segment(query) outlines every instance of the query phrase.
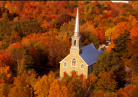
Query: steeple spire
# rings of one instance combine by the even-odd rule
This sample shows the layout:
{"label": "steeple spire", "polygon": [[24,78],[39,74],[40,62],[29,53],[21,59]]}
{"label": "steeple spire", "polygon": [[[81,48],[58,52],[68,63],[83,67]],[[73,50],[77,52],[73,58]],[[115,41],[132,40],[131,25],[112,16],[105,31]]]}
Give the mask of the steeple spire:
{"label": "steeple spire", "polygon": [[72,43],[70,51],[71,55],[73,51],[73,53],[81,54],[82,53],[81,44],[81,37],[79,27],[79,9],[77,6],[77,9],[76,20],[74,33],[71,38],[72,38]]}
{"label": "steeple spire", "polygon": [[80,35],[79,26],[79,8],[77,6],[77,9],[76,20],[75,27],[74,36],[79,36]]}

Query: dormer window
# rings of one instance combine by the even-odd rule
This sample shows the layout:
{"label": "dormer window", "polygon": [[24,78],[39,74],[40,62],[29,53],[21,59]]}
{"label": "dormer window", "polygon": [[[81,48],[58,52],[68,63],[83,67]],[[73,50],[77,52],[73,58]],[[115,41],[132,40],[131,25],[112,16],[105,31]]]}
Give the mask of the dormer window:
{"label": "dormer window", "polygon": [[75,67],[76,65],[76,59],[74,57],[72,60],[72,66]]}
{"label": "dormer window", "polygon": [[81,69],[84,69],[84,64],[81,64]]}
{"label": "dormer window", "polygon": [[67,67],[67,62],[64,62],[64,67]]}

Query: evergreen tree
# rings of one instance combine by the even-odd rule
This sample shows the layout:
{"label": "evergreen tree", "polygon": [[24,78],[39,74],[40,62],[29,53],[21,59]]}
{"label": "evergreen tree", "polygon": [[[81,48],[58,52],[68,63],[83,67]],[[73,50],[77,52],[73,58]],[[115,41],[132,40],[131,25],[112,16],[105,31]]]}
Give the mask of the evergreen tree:
{"label": "evergreen tree", "polygon": [[130,34],[130,33],[127,29],[124,33],[120,33],[120,36],[116,39],[114,41],[115,45],[114,49],[113,47],[112,49],[116,54],[118,57],[118,58],[122,58],[120,57],[124,58],[128,58],[130,55],[127,49],[127,44],[130,40],[129,36]]}

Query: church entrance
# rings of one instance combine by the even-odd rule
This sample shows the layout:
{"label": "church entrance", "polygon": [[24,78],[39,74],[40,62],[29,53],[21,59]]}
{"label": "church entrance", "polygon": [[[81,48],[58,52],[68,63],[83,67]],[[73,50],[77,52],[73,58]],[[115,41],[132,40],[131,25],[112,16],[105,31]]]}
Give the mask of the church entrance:
{"label": "church entrance", "polygon": [[74,69],[71,73],[73,78],[74,77],[76,76],[76,71]]}

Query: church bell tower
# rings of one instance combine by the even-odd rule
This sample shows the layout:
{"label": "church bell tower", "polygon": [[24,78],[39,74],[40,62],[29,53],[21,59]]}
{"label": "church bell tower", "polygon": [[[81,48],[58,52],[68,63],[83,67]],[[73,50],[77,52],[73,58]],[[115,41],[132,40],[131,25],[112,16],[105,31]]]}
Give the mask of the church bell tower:
{"label": "church bell tower", "polygon": [[79,27],[79,8],[77,8],[77,13],[76,18],[75,29],[74,33],[71,38],[72,38],[72,44],[70,49],[70,53],[79,54],[83,53],[82,52],[81,47],[81,37]]}

